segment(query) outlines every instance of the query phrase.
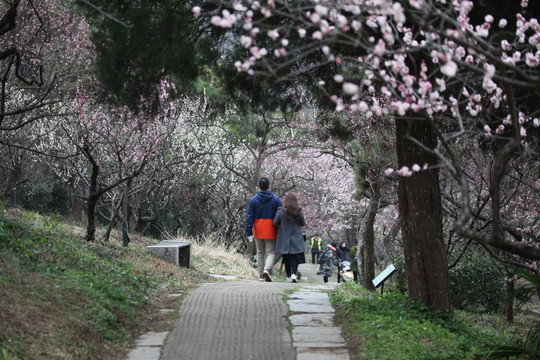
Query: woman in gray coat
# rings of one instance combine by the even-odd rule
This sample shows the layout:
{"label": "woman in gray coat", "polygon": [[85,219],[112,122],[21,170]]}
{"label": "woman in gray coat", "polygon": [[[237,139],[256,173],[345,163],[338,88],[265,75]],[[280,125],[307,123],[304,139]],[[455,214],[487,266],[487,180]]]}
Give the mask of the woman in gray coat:
{"label": "woman in gray coat", "polygon": [[275,252],[283,255],[283,261],[288,281],[295,283],[297,282],[297,273],[299,264],[305,263],[305,246],[303,233],[301,227],[305,225],[305,220],[301,208],[299,208],[297,198],[295,194],[290,192],[286,194],[283,207],[279,208],[273,221],[273,225],[278,228]]}

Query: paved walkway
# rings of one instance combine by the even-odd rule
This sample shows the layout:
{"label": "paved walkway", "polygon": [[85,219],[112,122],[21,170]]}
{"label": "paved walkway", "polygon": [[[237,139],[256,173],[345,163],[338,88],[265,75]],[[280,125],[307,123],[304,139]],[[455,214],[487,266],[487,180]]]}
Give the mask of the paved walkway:
{"label": "paved walkway", "polygon": [[[339,328],[333,326],[333,309],[324,290],[337,285],[336,282],[322,285],[322,277],[315,275],[316,265],[304,264],[299,268],[304,277],[303,281],[296,284],[282,282],[232,281],[205,284],[188,295],[182,304],[178,321],[171,332],[145,334],[139,341],[136,348],[129,354],[128,360],[196,360],[203,359],[274,360],[278,359],[305,360],[348,360],[349,356]],[[284,291],[288,289],[295,291],[284,300]]]}

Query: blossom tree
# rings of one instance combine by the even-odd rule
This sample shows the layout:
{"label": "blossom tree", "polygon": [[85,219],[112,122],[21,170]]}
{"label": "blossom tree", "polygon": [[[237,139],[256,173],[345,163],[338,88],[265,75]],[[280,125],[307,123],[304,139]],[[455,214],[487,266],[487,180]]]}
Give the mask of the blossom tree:
{"label": "blossom tree", "polygon": [[[183,119],[176,111],[174,102],[167,101],[168,82],[164,78],[160,84],[161,90],[160,104],[141,101],[141,108],[136,114],[126,107],[111,107],[94,103],[91,89],[80,85],[78,89],[77,101],[64,105],[72,107],[69,112],[73,115],[63,117],[58,121],[53,120],[40,122],[39,140],[34,146],[42,153],[47,154],[50,164],[56,171],[57,175],[67,183],[73,183],[75,178],[86,184],[89,193],[84,197],[87,203],[87,241],[94,241],[95,237],[96,206],[103,195],[122,185],[130,184],[171,145],[171,141],[181,140],[188,130],[183,124]],[[126,203],[132,187],[126,186],[122,195]],[[149,112],[144,109],[160,109],[159,113]],[[128,218],[124,206],[123,223]]]}
{"label": "blossom tree", "polygon": [[207,165],[197,164],[205,175],[198,189],[205,189],[204,193],[199,196],[206,201],[191,202],[194,206],[213,207],[213,211],[200,209],[206,215],[197,217],[210,219],[214,230],[234,242],[242,238],[244,242],[245,212],[249,198],[256,190],[256,185],[259,177],[266,176],[270,178],[273,192],[282,197],[289,191],[298,192],[302,205],[305,209],[309,231],[336,233],[344,230],[342,218],[354,207],[355,201],[352,197],[354,186],[352,174],[353,169],[344,161],[322,151],[322,143],[318,144],[319,148],[315,148],[313,143],[306,149],[306,139],[311,138],[302,134],[306,129],[299,129],[295,118],[290,115],[269,112],[263,115],[252,114],[246,115],[232,107],[222,114],[215,114],[199,121],[198,136],[204,144],[218,144],[204,161]]}
{"label": "blossom tree", "polygon": [[[507,238],[502,231],[501,216],[501,185],[509,161],[515,157],[535,155],[533,135],[540,124],[531,100],[538,86],[539,43],[540,27],[535,17],[538,13],[537,5],[524,1],[510,14],[498,6],[483,7],[472,1],[455,1],[427,0],[417,1],[363,0],[289,2],[269,0],[265,2],[253,1],[220,2],[220,7],[209,15],[213,25],[228,29],[238,29],[240,43],[246,47],[246,56],[236,62],[238,71],[282,78],[293,76],[307,78],[334,102],[336,111],[357,111],[369,116],[394,116],[396,123],[397,169],[394,174],[399,176],[399,208],[410,294],[436,309],[450,309],[447,280],[447,263],[443,243],[442,211],[438,169],[441,165],[447,168],[460,189],[460,214],[453,226],[456,232],[477,242],[534,260],[540,259],[539,245]],[[492,220],[490,231],[476,232],[467,225],[473,220],[469,185],[453,145],[469,132],[491,135],[500,144],[493,157],[490,183]],[[192,9],[197,16],[205,15],[205,5]],[[385,105],[378,100],[385,98]]]}
{"label": "blossom tree", "polygon": [[[4,1],[0,5],[0,143],[6,147],[5,154],[23,154],[28,144],[35,140],[30,129],[26,129],[42,119],[55,117],[62,113],[60,103],[74,97],[77,76],[84,76],[91,69],[92,59],[89,55],[93,48],[89,38],[89,28],[84,18],[73,15],[65,5],[55,0],[38,2],[28,1]],[[15,167],[7,170],[5,189],[9,190],[24,180],[24,171],[18,171]]]}

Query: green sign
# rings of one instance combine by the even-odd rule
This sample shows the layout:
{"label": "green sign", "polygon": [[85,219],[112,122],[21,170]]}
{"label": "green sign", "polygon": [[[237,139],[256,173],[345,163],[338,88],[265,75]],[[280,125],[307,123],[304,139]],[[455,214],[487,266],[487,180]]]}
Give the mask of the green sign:
{"label": "green sign", "polygon": [[393,264],[389,266],[379,274],[376,278],[372,280],[372,282],[376,289],[380,284],[381,284],[389,277],[394,273],[396,269],[395,268]]}

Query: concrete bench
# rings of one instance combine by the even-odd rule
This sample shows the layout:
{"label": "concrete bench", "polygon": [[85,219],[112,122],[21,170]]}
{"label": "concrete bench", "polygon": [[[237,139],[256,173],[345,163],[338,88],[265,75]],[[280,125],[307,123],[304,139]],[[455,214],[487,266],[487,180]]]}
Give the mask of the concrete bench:
{"label": "concrete bench", "polygon": [[147,246],[146,251],[153,254],[167,262],[178,266],[190,268],[191,264],[191,242],[180,241],[172,240],[165,240],[155,245]]}

